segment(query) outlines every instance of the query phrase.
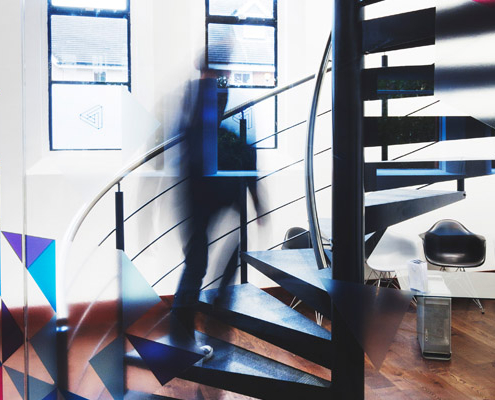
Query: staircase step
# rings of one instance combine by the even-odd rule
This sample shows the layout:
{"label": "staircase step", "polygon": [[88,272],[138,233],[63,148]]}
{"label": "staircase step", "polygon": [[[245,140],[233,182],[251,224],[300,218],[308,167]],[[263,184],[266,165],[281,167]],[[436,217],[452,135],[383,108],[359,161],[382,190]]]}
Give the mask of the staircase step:
{"label": "staircase step", "polygon": [[445,191],[402,189],[393,189],[376,192],[366,194],[365,201],[365,233],[367,234],[382,230],[388,227],[461,200],[465,199],[465,192],[461,191]]}
{"label": "staircase step", "polygon": [[[331,398],[331,382],[257,354],[226,342],[196,331],[196,340],[200,343],[205,343],[212,346],[214,350],[214,354],[212,358],[206,361],[200,361],[177,376],[178,378],[257,398],[270,399],[276,398],[299,399],[305,398],[318,399],[326,399]],[[146,368],[145,363],[140,358],[136,351],[126,354],[126,361],[137,367]]]}
{"label": "staircase step", "polygon": [[[293,249],[287,250],[254,251],[243,253],[240,256],[248,263],[305,303],[328,318],[331,318],[331,301],[323,285],[320,280],[315,274],[318,270],[313,249]],[[331,269],[324,269],[322,273],[331,278]]]}
{"label": "staircase step", "polygon": [[429,45],[435,44],[435,7],[426,9],[363,21],[362,25],[363,53],[373,53]]}
{"label": "staircase step", "polygon": [[[439,134],[440,130],[438,117],[364,117],[364,147],[431,142],[439,141]],[[490,127],[475,119],[470,117],[443,117],[443,124],[447,133],[442,140],[461,140],[487,137],[491,135]]]}
{"label": "staircase step", "polygon": [[397,162],[365,163],[365,191],[367,192],[435,183],[488,175],[492,174],[491,161],[479,160],[473,160],[469,161],[441,161],[442,168],[434,169],[421,169],[417,167],[424,163],[420,161],[408,162]]}
{"label": "staircase step", "polygon": [[[434,78],[434,65],[417,65],[415,66],[406,66],[375,68],[365,69],[362,71],[363,81],[362,100],[373,100],[387,98],[406,97],[429,96],[433,96]],[[407,88],[402,87],[406,81],[408,83]]]}
{"label": "staircase step", "polygon": [[246,284],[229,286],[225,294],[225,302],[213,305],[218,290],[216,289],[201,292],[199,310],[215,317],[226,323],[291,352],[328,368],[331,368],[331,333],[280,301],[252,284]]}

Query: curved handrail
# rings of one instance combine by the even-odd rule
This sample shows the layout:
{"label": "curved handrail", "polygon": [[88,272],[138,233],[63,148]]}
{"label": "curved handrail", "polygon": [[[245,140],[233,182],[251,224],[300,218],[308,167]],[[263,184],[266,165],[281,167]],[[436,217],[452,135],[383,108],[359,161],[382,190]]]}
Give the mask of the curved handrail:
{"label": "curved handrail", "polygon": [[111,181],[103,187],[91,202],[78,214],[78,218],[74,221],[70,228],[69,232],[67,236],[70,242],[73,241],[82,223],[89,213],[103,197],[107,193],[117,184],[133,171],[157,156],[180,142],[184,139],[184,135],[179,134],[164,142],[156,146],[143,155],[141,155],[117,173]]}
{"label": "curved handrail", "polygon": [[[70,248],[82,224],[87,216],[96,205],[103,197],[107,193],[124,178],[132,172],[147,162],[180,142],[184,139],[184,135],[180,134],[154,147],[144,154],[138,157],[118,172],[112,180],[102,188],[89,204],[79,210],[79,211],[73,219],[66,232],[63,239],[61,249],[61,254],[60,258],[62,267],[60,270],[58,282],[63,282],[63,272],[68,256]],[[57,291],[60,295],[57,301],[57,307],[59,318],[63,318],[67,316],[68,312],[63,296],[64,291],[57,288]]]}
{"label": "curved handrail", "polygon": [[[292,83],[276,89],[266,94],[254,99],[250,100],[235,107],[231,109],[226,111],[222,117],[222,120],[229,118],[267,99],[278,95],[286,91],[298,86],[311,80],[315,78],[317,74],[313,74]],[[327,72],[331,71],[331,68],[326,71]]]}
{"label": "curved handrail", "polygon": [[309,229],[318,268],[321,269],[328,267],[327,266],[323,245],[321,241],[321,233],[317,216],[313,166],[314,138],[314,134],[319,96],[321,91],[321,87],[326,73],[331,51],[332,33],[330,32],[315,84],[315,88],[308,120],[308,126],[306,140],[305,175],[306,181],[306,203],[309,225]]}

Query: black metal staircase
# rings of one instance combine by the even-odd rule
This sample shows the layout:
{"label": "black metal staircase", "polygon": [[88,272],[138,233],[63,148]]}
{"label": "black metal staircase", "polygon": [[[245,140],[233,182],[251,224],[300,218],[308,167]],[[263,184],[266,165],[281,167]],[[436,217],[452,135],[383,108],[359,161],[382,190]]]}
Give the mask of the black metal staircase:
{"label": "black metal staircase", "polygon": [[[487,136],[483,130],[458,136],[459,126],[479,123],[470,117],[446,117],[443,122],[457,133],[440,138],[438,117],[364,117],[363,100],[431,96],[433,92],[434,65],[363,69],[361,63],[362,55],[435,44],[435,9],[431,8],[387,17],[361,21],[360,9],[378,1],[336,0],[333,40],[333,138],[334,167],[333,172],[332,263],[320,271],[318,266],[329,261],[317,259],[318,255],[311,249],[293,250],[249,251],[242,254],[242,259],[323,315],[332,320],[331,333],[263,291],[248,283],[230,287],[224,302],[216,302],[216,289],[202,291],[198,310],[261,339],[332,370],[332,383],[212,337],[196,332],[196,340],[214,347],[214,357],[208,361],[196,363],[184,371],[177,371],[177,377],[259,398],[270,399],[286,398],[301,399],[364,399],[364,353],[330,296],[321,279],[363,284],[363,263],[388,227],[464,199],[463,179],[491,174],[491,162],[475,160],[434,161],[428,168],[418,168],[416,163],[395,160],[364,163],[364,148],[369,147],[435,142]],[[454,180],[458,185],[452,190],[427,190],[416,187]],[[126,360],[131,365],[150,368],[137,352],[128,353]],[[167,398],[130,392],[128,398]],[[413,82],[404,89],[394,84],[398,81]]]}

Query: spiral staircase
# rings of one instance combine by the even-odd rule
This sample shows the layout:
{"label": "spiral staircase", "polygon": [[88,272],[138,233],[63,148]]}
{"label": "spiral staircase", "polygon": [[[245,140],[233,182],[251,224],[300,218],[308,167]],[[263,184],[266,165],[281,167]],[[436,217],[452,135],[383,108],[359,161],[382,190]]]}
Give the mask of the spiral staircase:
{"label": "spiral staircase", "polygon": [[[197,331],[195,340],[186,337],[178,344],[166,332],[161,336],[140,334],[126,329],[131,324],[123,323],[123,334],[134,349],[126,352],[124,371],[128,368],[148,369],[164,386],[175,377],[257,398],[272,399],[352,399],[364,398],[364,351],[350,320],[361,318],[353,308],[345,308],[350,298],[373,299],[384,294],[363,285],[363,263],[371,254],[388,227],[465,199],[464,179],[492,174],[491,161],[468,160],[452,161],[434,160],[427,164],[387,159],[387,146],[426,143],[425,148],[443,141],[490,136],[492,131],[472,117],[444,117],[388,116],[385,108],[381,117],[364,117],[363,102],[369,100],[383,100],[424,96],[434,98],[436,72],[434,64],[394,67],[362,68],[361,62],[363,55],[435,45],[436,9],[430,8],[373,19],[361,19],[360,11],[380,1],[336,0],[335,25],[315,81],[315,91],[308,132],[308,157],[314,157],[311,145],[321,83],[329,68],[330,51],[333,51],[331,70],[333,79],[333,150],[334,159],[332,188],[333,206],[331,246],[323,246],[316,209],[310,199],[315,193],[310,160],[306,162],[308,214],[314,249],[253,251],[243,248],[241,269],[249,264],[332,322],[332,333],[249,282],[244,272],[241,284],[229,287],[228,302],[215,302],[216,289],[203,289],[200,299],[200,312],[332,371],[332,382]],[[382,162],[363,163],[365,148],[382,147]],[[166,399],[170,397],[129,390],[124,398],[141,399]],[[124,396],[123,381],[119,380],[106,386],[115,399]],[[204,342],[214,347],[214,357],[204,362],[197,346]],[[179,138],[143,157],[146,162],[179,142]],[[411,297],[394,291],[386,294],[406,307]],[[435,183],[453,181],[453,190],[430,190]],[[251,106],[251,101],[228,114],[236,114]],[[108,186],[113,187],[127,172]],[[168,315],[167,326],[174,323]],[[439,139],[440,124],[444,135]]]}

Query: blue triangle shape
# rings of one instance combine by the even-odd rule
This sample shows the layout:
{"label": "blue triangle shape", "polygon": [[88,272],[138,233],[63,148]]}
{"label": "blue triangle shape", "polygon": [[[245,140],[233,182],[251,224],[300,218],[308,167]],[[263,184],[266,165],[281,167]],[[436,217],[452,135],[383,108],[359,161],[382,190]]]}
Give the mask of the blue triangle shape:
{"label": "blue triangle shape", "polygon": [[54,390],[41,400],[57,400],[57,391],[56,389]]}
{"label": "blue triangle shape", "polygon": [[10,377],[21,397],[24,398],[24,373],[18,371],[6,366],[4,366],[5,369]]}
{"label": "blue triangle shape", "polygon": [[62,393],[66,400],[89,400],[85,398],[68,391],[64,390],[63,389]]}
{"label": "blue triangle shape", "polygon": [[124,341],[123,337],[119,336],[89,361],[92,366],[104,384],[107,389],[115,400],[119,400],[124,398]]}
{"label": "blue triangle shape", "polygon": [[56,316],[53,316],[49,322],[33,337],[30,340],[30,342],[45,367],[53,380],[56,382],[57,378],[57,364],[56,353],[57,349],[56,334],[57,336],[56,327]]}
{"label": "blue triangle shape", "polygon": [[122,252],[122,292],[123,314],[123,320],[124,330],[126,329],[134,323],[152,307],[162,301],[160,298],[128,258],[126,254]]}
{"label": "blue triangle shape", "polygon": [[[28,375],[29,399],[32,400],[43,400],[53,392],[55,388],[54,384],[50,384],[38,379]],[[5,369],[13,382],[17,390],[22,398],[24,398],[24,373],[20,372],[9,367],[5,366]]]}
{"label": "blue triangle shape", "polygon": [[23,345],[24,341],[24,336],[22,331],[17,324],[4,302],[2,300],[1,305],[1,312],[2,318],[1,322],[2,340],[2,361],[3,363]]}
{"label": "blue triangle shape", "polygon": [[33,262],[37,259],[40,254],[44,252],[47,247],[53,242],[53,239],[49,239],[32,236],[26,236],[26,264],[28,269]]}
{"label": "blue triangle shape", "polygon": [[55,248],[55,241],[52,241],[48,246],[31,265],[29,268],[29,272],[38,285],[52,307],[56,312],[56,283]]}
{"label": "blue triangle shape", "polygon": [[48,383],[28,375],[28,391],[30,400],[43,400],[47,396],[48,396],[55,390],[55,385]]}
{"label": "blue triangle shape", "polygon": [[166,383],[190,367],[202,358],[203,355],[192,352],[131,335],[127,335],[127,337],[148,367],[162,385]]}

